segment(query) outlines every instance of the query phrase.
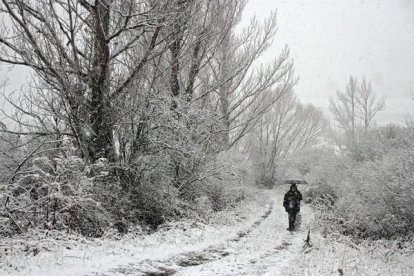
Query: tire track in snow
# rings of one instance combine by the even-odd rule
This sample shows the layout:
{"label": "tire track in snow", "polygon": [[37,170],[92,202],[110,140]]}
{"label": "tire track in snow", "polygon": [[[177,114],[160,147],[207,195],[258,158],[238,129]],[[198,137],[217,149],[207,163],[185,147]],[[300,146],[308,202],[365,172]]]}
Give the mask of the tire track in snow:
{"label": "tire track in snow", "polygon": [[137,263],[132,263],[126,266],[119,267],[111,270],[107,273],[96,273],[95,276],[118,275],[135,275],[158,276],[166,276],[173,275],[178,272],[182,268],[196,266],[219,260],[232,254],[231,249],[237,243],[246,238],[268,218],[274,209],[274,201],[271,201],[268,206],[264,214],[261,216],[244,230],[239,231],[235,236],[215,245],[210,246],[202,250],[196,251],[192,251],[176,255],[164,260],[147,260]]}
{"label": "tire track in snow", "polygon": [[243,231],[239,231],[236,236],[225,241],[226,244],[222,244],[209,247],[207,249],[200,251],[195,251],[191,252],[181,255],[179,260],[175,263],[182,267],[195,266],[218,260],[231,254],[229,250],[232,247],[229,244],[238,242],[242,239],[248,237],[250,233],[260,226],[263,221],[269,217],[273,210],[274,206],[273,200],[269,205],[268,210],[257,220],[250,225],[250,227]]}

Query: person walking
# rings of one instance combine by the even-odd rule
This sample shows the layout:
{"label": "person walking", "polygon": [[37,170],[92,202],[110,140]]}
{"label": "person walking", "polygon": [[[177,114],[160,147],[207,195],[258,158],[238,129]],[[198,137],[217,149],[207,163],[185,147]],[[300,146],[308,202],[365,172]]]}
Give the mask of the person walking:
{"label": "person walking", "polygon": [[283,206],[288,214],[289,226],[290,227],[286,230],[292,231],[295,229],[295,225],[296,217],[297,214],[300,210],[300,202],[302,199],[302,195],[298,189],[297,188],[296,184],[291,184],[290,189],[285,195],[284,197]]}

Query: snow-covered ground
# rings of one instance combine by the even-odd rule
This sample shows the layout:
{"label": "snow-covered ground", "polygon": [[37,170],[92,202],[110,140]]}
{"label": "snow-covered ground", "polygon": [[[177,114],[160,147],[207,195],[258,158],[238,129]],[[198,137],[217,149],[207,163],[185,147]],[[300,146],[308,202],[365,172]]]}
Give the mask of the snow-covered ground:
{"label": "snow-covered ground", "polygon": [[[299,230],[292,232],[287,231],[287,216],[282,206],[283,190],[275,190],[261,195],[259,200],[244,203],[236,210],[220,214],[216,219],[219,223],[208,225],[193,221],[172,224],[151,235],[128,235],[119,239],[92,239],[75,238],[63,240],[42,239],[36,240],[15,241],[15,244],[31,244],[24,255],[21,250],[0,254],[0,275],[7,275],[185,275],[414,275],[413,252],[401,250],[395,253],[384,246],[366,247],[346,244],[330,239],[323,238],[313,226],[315,219],[312,210],[307,205],[302,206]],[[2,249],[13,250],[9,243],[2,241]],[[304,242],[310,229],[310,247]]]}
{"label": "snow-covered ground", "polygon": [[58,235],[53,238],[47,238],[44,233],[33,233],[19,239],[5,240],[0,241],[0,275],[112,275],[116,274],[123,275],[128,273],[133,265],[133,275],[145,274],[165,268],[157,263],[164,263],[186,253],[198,251],[215,246],[221,241],[231,239],[247,229],[258,220],[263,220],[262,215],[268,213],[272,197],[263,191],[256,195],[256,200],[244,202],[235,210],[219,213],[212,219],[212,223],[208,224],[197,221],[184,221],[167,225],[152,235],[138,234],[129,234],[119,239],[107,237],[100,239],[89,239],[76,236],[67,237]]}

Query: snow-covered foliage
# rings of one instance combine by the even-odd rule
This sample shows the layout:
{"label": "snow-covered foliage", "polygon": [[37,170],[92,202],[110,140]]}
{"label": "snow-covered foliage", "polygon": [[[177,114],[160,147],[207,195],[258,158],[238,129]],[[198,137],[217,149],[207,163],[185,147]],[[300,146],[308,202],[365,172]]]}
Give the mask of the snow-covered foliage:
{"label": "snow-covered foliage", "polygon": [[86,175],[84,162],[80,158],[74,157],[50,159],[46,157],[33,158],[31,170],[20,176],[14,183],[7,185],[5,190],[1,194],[2,209],[1,214],[6,223],[1,225],[1,235],[10,235],[15,232],[22,233],[29,228],[35,228],[57,230],[77,231],[87,236],[97,236],[102,235],[104,227],[108,225],[108,215],[98,202],[94,200],[91,193],[93,184],[92,179]]}
{"label": "snow-covered foliage", "polygon": [[342,180],[339,190],[342,197],[337,201],[338,212],[343,215],[345,231],[364,237],[390,237],[406,236],[413,233],[414,225],[414,152],[413,133],[405,129],[391,126],[377,131],[378,142],[375,146],[378,156],[374,161],[367,161],[348,171],[349,176]]}
{"label": "snow-covered foliage", "polygon": [[341,155],[328,150],[315,150],[286,162],[285,166],[294,169],[312,185],[305,193],[305,198],[321,210],[321,217],[326,223],[321,224],[331,232],[372,239],[405,237],[413,234],[414,195],[414,138],[412,130],[404,127],[390,125],[382,128],[373,129],[365,143],[359,145],[360,152],[358,160],[353,159],[353,155]]}
{"label": "snow-covered foliage", "polygon": [[[50,159],[46,157],[33,158],[31,169],[21,176],[13,183],[5,187],[1,194],[2,218],[1,234],[5,236],[25,232],[28,228],[75,231],[87,236],[101,236],[106,228],[111,225],[124,233],[134,224],[143,223],[155,228],[161,224],[176,219],[200,217],[205,220],[212,216],[212,212],[234,207],[237,203],[245,199],[248,182],[252,181],[252,176],[243,157],[234,153],[221,153],[214,159],[205,157],[192,160],[200,164],[191,164],[194,173],[171,175],[171,155],[167,152],[162,161],[159,155],[150,155],[138,159],[136,165],[124,166],[115,166],[102,159],[91,165],[86,166],[82,159],[75,157]],[[196,155],[187,155],[193,159]],[[180,182],[174,177],[181,177]]]}

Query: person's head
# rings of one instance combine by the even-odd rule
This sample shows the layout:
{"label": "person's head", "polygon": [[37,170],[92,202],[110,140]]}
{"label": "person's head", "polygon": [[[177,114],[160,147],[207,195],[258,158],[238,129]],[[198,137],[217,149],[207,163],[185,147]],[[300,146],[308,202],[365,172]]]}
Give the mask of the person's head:
{"label": "person's head", "polygon": [[290,191],[296,191],[297,189],[297,188],[296,184],[291,184],[290,189]]}

